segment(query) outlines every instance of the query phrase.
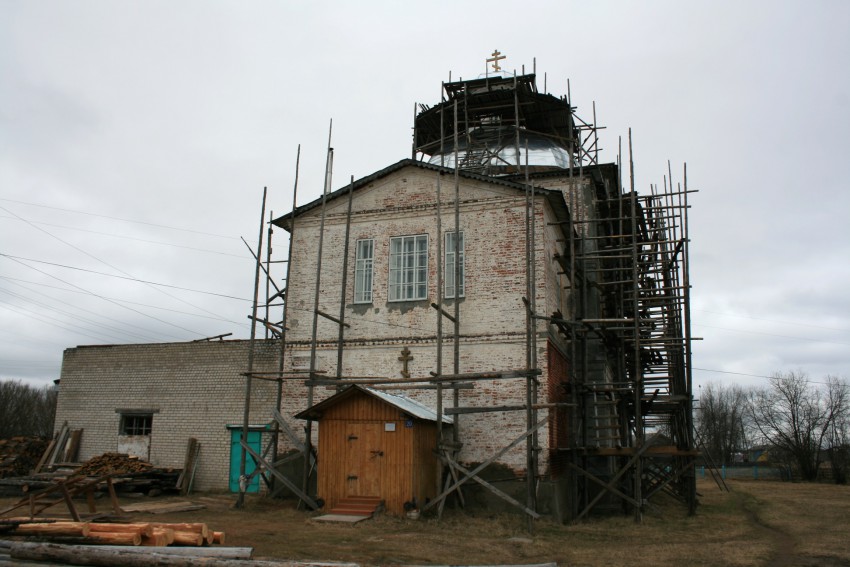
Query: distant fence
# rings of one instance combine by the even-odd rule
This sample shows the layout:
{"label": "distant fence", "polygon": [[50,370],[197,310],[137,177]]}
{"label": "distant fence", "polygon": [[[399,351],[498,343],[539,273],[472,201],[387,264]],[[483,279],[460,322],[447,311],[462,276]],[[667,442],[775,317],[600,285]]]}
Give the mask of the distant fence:
{"label": "distant fence", "polygon": [[[728,466],[724,465],[716,468],[722,479],[742,479],[765,480],[781,480],[786,481],[791,480],[791,473],[787,467],[782,467],[762,465],[740,465]],[[705,466],[697,466],[697,474],[702,478],[711,477],[710,472],[707,472]]]}

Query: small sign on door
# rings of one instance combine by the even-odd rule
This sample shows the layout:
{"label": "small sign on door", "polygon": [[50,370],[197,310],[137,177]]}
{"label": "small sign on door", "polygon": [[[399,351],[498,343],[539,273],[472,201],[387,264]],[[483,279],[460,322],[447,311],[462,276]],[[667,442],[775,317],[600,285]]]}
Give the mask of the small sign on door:
{"label": "small sign on door", "polygon": [[384,425],[384,430],[387,432],[392,432],[396,431],[396,424],[393,422],[386,422]]}

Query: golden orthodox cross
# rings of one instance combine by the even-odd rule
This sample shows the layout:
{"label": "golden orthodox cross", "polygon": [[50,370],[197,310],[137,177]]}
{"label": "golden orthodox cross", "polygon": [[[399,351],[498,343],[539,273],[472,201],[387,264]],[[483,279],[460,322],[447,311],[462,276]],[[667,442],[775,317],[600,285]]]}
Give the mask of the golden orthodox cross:
{"label": "golden orthodox cross", "polygon": [[490,58],[489,57],[485,62],[494,64],[492,70],[496,72],[501,71],[501,68],[499,64],[499,61],[506,58],[506,56],[502,55],[498,50],[494,50]]}
{"label": "golden orthodox cross", "polygon": [[403,369],[401,370],[401,374],[403,378],[410,378],[410,373],[408,367],[408,362],[414,358],[411,356],[411,352],[406,345],[401,352],[402,356],[398,357],[399,361],[403,362]]}

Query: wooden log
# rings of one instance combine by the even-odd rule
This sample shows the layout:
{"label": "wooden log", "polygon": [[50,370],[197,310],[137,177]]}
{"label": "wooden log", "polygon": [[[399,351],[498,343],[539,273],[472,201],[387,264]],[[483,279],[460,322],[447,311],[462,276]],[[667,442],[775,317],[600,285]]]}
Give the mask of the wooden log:
{"label": "wooden log", "polygon": [[166,528],[174,530],[176,532],[191,532],[199,534],[204,538],[208,537],[210,531],[206,523],[150,523],[151,526],[155,528]]}
{"label": "wooden log", "polygon": [[174,541],[174,530],[167,528],[153,528],[153,533],[154,537],[159,536],[163,536],[165,543],[161,545],[171,545]]}
{"label": "wooden log", "polygon": [[215,544],[219,544],[220,545],[224,538],[224,532],[218,532],[210,530],[208,536],[204,538],[203,545],[208,546]]}
{"label": "wooden log", "polygon": [[90,528],[92,533],[101,533],[105,532],[110,533],[137,533],[141,536],[149,536],[153,534],[154,527],[149,523],[91,523]]}
{"label": "wooden log", "polygon": [[88,536],[90,533],[90,524],[82,522],[55,522],[51,523],[36,523],[22,524],[17,527],[15,531],[15,535],[32,535],[55,536]]}
{"label": "wooden log", "polygon": [[[231,559],[205,555],[201,553],[206,550],[217,551],[221,548],[183,548],[182,549],[193,552],[185,555],[176,553],[180,548],[127,547],[121,548],[95,546],[64,545],[47,543],[14,542],[10,550],[10,556],[14,559],[21,559],[57,563],[84,564],[99,567],[150,567],[154,565],[161,567],[302,567],[318,564],[306,562],[295,562],[286,560],[276,561],[264,561],[245,559]],[[357,563],[334,563],[334,567],[358,567]]]}
{"label": "wooden log", "polygon": [[178,531],[174,530],[174,538],[173,545],[192,546],[202,546],[205,539],[203,535],[197,532],[183,531]]}
{"label": "wooden log", "polygon": [[149,547],[163,547],[169,545],[168,538],[164,530],[155,530],[151,536],[146,536],[142,538],[141,545]]}
{"label": "wooden log", "polygon": [[141,544],[142,540],[141,534],[137,532],[92,532],[86,537],[86,541],[92,543],[125,546],[137,546]]}
{"label": "wooden log", "polygon": [[153,534],[149,537],[143,537],[142,542],[142,546],[166,546],[171,545],[174,541],[174,531],[166,528],[153,528]]}
{"label": "wooden log", "polygon": [[98,550],[118,550],[125,553],[133,553],[149,555],[156,553],[160,554],[193,557],[215,557],[225,559],[230,559],[247,560],[253,558],[253,548],[249,547],[163,547],[159,548],[151,546],[131,547],[105,546],[98,546]]}

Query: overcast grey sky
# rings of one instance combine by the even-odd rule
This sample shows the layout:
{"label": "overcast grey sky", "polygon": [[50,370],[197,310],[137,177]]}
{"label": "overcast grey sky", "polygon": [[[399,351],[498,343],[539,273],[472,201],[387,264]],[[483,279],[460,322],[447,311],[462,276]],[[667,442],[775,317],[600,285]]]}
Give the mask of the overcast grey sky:
{"label": "overcast grey sky", "polygon": [[[565,94],[569,78],[573,103],[589,118],[594,100],[601,130],[602,162],[616,161],[617,140],[632,127],[638,190],[661,183],[670,159],[677,179],[687,161],[690,187],[699,191],[691,200],[693,310],[696,380],[761,384],[771,372],[803,369],[817,380],[827,374],[850,376],[850,197],[846,169],[850,120],[850,2],[533,2],[524,10],[515,2],[293,2],[0,0],[0,307],[0,377],[42,384],[59,377],[63,349],[77,345],[188,340],[230,332],[247,338],[254,265],[240,236],[256,246],[262,186],[269,186],[269,207],[277,216],[290,210],[297,144],[303,145],[299,205],[319,196],[329,120],[334,118],[335,188],[409,156],[414,103],[435,104],[442,80],[477,77],[494,48],[506,55],[505,68],[530,71],[535,57],[540,86],[557,95]],[[276,232],[277,252],[285,252],[285,234]]]}

